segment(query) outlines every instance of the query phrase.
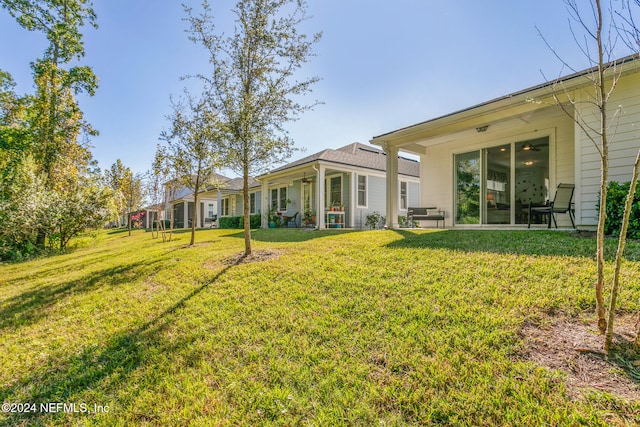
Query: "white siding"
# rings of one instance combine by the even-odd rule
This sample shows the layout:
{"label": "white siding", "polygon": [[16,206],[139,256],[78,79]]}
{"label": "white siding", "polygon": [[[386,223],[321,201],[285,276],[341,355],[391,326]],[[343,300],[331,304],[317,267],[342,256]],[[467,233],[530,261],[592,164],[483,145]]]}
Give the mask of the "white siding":
{"label": "white siding", "polygon": [[[632,74],[621,78],[609,103],[610,124],[608,132],[611,137],[609,147],[609,181],[627,182],[631,179],[633,162],[640,147],[640,74]],[[581,179],[577,182],[576,195],[577,203],[576,207],[577,225],[582,226],[597,226],[597,211],[596,206],[600,189],[600,157],[593,142],[576,126],[576,160],[579,166],[576,173]],[[580,110],[583,117],[589,121],[589,125],[596,129],[600,127],[599,116],[596,109],[592,107],[588,108],[583,105]],[[577,96],[587,97],[587,92],[581,92]],[[620,107],[620,113],[614,118],[614,113]]]}
{"label": "white siding", "polygon": [[[366,216],[376,211],[385,216],[386,206],[386,181],[384,177],[376,176],[368,176],[367,198],[368,203],[366,208],[355,208],[355,217],[352,225],[356,228],[364,228],[366,223]],[[355,201],[357,204],[357,197]]]}

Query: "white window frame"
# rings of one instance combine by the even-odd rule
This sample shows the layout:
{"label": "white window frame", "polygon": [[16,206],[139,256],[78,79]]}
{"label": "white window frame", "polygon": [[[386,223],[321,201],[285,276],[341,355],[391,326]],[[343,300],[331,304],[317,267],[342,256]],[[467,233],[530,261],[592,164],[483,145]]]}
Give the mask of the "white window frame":
{"label": "white window frame", "polygon": [[229,216],[229,204],[230,202],[229,197],[226,197],[221,200],[221,211],[220,216]]}
{"label": "white window frame", "polygon": [[[253,192],[249,194],[249,213],[251,214],[255,214],[257,210],[257,193],[255,192]],[[253,210],[252,207],[252,196],[253,198]]]}
{"label": "white window frame", "polygon": [[334,174],[336,175],[327,176],[325,182],[325,198],[326,196],[325,203],[326,207],[331,208],[331,180],[335,178],[339,178],[340,182],[340,204],[344,206],[346,205],[344,198],[343,183],[343,178],[342,174]]}
{"label": "white window frame", "polygon": [[[398,205],[400,210],[407,210],[409,205],[409,182],[407,181],[400,181],[399,184],[399,203]],[[405,187],[405,203],[404,208],[402,203],[403,199],[403,195],[402,190],[403,184]]]}
{"label": "white window frame", "polygon": [[[356,177],[356,203],[359,208],[368,208],[368,193],[369,183],[368,185],[369,177],[366,175],[362,175],[358,174]],[[360,188],[360,178],[364,178],[364,204],[360,204],[360,192],[362,191]]]}
{"label": "white window frame", "polygon": [[277,199],[275,205],[276,210],[279,212],[283,212],[287,210],[287,206],[282,206],[281,203],[283,200],[282,194],[284,189],[285,196],[284,199],[286,200],[288,197],[288,191],[286,186],[282,186],[280,187],[270,189],[270,199],[271,197],[270,204],[271,208],[275,207],[274,206],[274,201],[273,199],[274,195],[274,191],[277,195]]}

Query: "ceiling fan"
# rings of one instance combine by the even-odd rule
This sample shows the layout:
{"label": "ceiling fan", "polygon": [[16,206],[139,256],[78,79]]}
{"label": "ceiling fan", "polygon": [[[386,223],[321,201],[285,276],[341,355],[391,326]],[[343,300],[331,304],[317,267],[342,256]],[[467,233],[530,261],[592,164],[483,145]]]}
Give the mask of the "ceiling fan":
{"label": "ceiling fan", "polygon": [[524,151],[541,151],[541,148],[539,147],[544,147],[548,146],[548,143],[546,143],[538,144],[534,145],[530,143],[526,143],[522,145],[521,148]]}
{"label": "ceiling fan", "polygon": [[307,179],[306,177],[306,173],[305,172],[304,176],[301,181],[303,182],[301,183],[315,183],[316,181],[311,179]]}

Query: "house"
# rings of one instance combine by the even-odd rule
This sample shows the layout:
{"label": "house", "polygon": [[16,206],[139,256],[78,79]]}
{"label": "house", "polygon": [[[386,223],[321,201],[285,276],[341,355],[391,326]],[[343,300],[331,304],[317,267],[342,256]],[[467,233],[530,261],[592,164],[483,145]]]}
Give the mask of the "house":
{"label": "house", "polygon": [[[337,149],[326,149],[273,170],[256,178],[261,185],[260,191],[255,196],[262,198],[258,205],[270,208],[263,211],[280,212],[283,216],[295,217],[295,225],[300,226],[304,220],[311,221],[315,218],[313,225],[319,228],[364,228],[367,215],[375,211],[385,214],[385,205],[387,156],[381,149],[359,143],[353,143]],[[406,214],[406,208],[413,203],[418,203],[419,195],[419,161],[395,157],[396,173],[398,214]],[[263,215],[262,228],[268,227],[268,215]]]}
{"label": "house", "polygon": [[[598,111],[588,98],[593,86],[587,77],[593,73],[593,68],[561,78],[556,84],[549,82],[436,118],[374,137],[370,142],[383,148],[387,156],[387,215],[388,226],[397,227],[395,213],[400,211],[398,192],[398,151],[411,153],[420,157],[420,193],[417,205],[438,207],[445,210],[446,224],[452,227],[511,227],[526,226],[528,219],[527,207],[553,199],[557,185],[561,183],[575,184],[574,201],[577,228],[593,228],[597,223],[597,205],[600,177],[600,157],[595,146],[582,129],[556,103],[553,96],[555,89],[569,113],[585,118],[596,129],[600,126]],[[635,55],[611,63],[620,77],[610,102],[610,156],[609,179],[622,182],[631,180],[632,168],[640,143],[640,62]],[[569,215],[558,215],[559,226],[571,226]],[[576,102],[568,102],[567,94]]]}
{"label": "house", "polygon": [[[244,214],[243,191],[243,178],[238,178],[228,179],[227,177],[226,181],[221,181],[219,185],[210,186],[203,192],[202,197],[208,200],[216,200],[217,202],[215,213],[219,213],[219,217],[234,216],[240,216]],[[262,205],[260,196],[261,184],[255,179],[249,176],[249,208],[250,214],[260,214]]]}
{"label": "house", "polygon": [[[173,212],[173,228],[189,228],[194,217],[194,193],[193,189],[184,187],[172,181],[165,184],[165,207],[164,218],[170,219]],[[231,179],[219,174],[215,174],[207,180],[214,183],[201,190],[198,199],[199,211],[197,216],[198,220],[196,226],[201,228],[207,226],[207,219],[216,217],[220,211],[219,204],[218,187],[224,188]]]}
{"label": "house", "polygon": [[165,219],[165,207],[163,204],[160,203],[156,204],[150,205],[144,208],[145,213],[143,222],[146,229],[150,229],[153,225],[155,228],[154,221],[163,220]]}

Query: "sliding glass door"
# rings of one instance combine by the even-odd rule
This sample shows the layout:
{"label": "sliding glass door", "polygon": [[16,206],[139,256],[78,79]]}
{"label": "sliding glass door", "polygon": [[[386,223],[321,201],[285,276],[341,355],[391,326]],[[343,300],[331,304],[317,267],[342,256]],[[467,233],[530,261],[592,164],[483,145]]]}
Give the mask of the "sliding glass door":
{"label": "sliding glass door", "polygon": [[483,150],[485,154],[484,183],[484,191],[486,203],[483,203],[484,210],[483,223],[488,224],[511,224],[511,218],[511,144],[508,144]]}
{"label": "sliding glass door", "polygon": [[456,179],[456,185],[455,183],[456,195],[455,214],[456,224],[480,224],[480,151],[475,151],[467,153],[459,154],[455,155]]}
{"label": "sliding glass door", "polygon": [[522,141],[515,144],[515,174],[516,178],[515,187],[515,198],[524,208],[516,214],[516,224],[526,224],[528,221],[528,208],[529,204],[538,205],[544,204],[549,198],[549,190],[550,186],[549,173],[549,138],[541,138],[533,140]]}
{"label": "sliding glass door", "polygon": [[495,225],[526,224],[528,220],[528,208],[530,204],[537,205],[543,204],[549,197],[549,137],[525,140],[455,155],[455,221],[457,225],[470,224],[484,224]]}

